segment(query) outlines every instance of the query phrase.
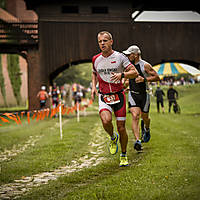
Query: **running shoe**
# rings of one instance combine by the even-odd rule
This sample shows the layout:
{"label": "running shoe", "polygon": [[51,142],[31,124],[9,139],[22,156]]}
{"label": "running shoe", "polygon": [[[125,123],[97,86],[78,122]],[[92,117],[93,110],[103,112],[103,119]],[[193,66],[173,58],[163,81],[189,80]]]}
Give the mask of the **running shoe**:
{"label": "running shoe", "polygon": [[121,154],[120,157],[120,167],[123,167],[128,166],[128,159],[126,155]]}
{"label": "running shoe", "polygon": [[137,140],[134,144],[134,149],[138,151],[141,151],[142,149],[142,145],[140,140]]}
{"label": "running shoe", "polygon": [[144,128],[144,134],[143,139],[145,143],[149,142],[149,141],[151,137],[150,133],[150,129],[146,130]]}
{"label": "running shoe", "polygon": [[144,142],[144,122],[145,121],[141,120],[141,142]]}
{"label": "running shoe", "polygon": [[115,135],[116,136],[114,140],[111,139],[109,146],[109,150],[112,155],[116,154],[118,151],[118,140],[119,136],[117,132]]}

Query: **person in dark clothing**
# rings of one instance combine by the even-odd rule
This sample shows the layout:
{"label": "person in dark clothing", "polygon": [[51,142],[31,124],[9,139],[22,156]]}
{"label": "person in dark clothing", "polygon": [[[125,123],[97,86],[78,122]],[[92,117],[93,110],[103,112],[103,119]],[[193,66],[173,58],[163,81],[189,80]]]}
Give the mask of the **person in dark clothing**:
{"label": "person in dark clothing", "polygon": [[[139,74],[139,76],[135,78],[129,78],[128,82],[130,90],[128,96],[129,105],[129,109],[132,115],[132,130],[134,134],[136,141],[134,144],[134,149],[138,150],[139,152],[142,148],[141,142],[147,142],[149,141],[151,136],[150,133],[150,119],[149,115],[150,105],[149,84],[147,83],[153,82],[160,81],[160,79],[157,73],[153,68],[150,63],[147,62],[141,58],[141,51],[138,46],[134,45],[132,45],[126,50],[122,52],[128,57],[132,64],[134,64]],[[139,123],[140,117],[142,118],[141,125],[141,130],[142,136],[140,141],[140,130]]]}
{"label": "person in dark clothing", "polygon": [[169,103],[169,114],[171,112],[171,108],[172,104],[176,104],[175,105],[177,104],[176,100],[178,97],[178,92],[173,88],[173,84],[170,84],[169,88],[167,92],[167,96]]}
{"label": "person in dark clothing", "polygon": [[165,96],[165,94],[162,89],[158,86],[156,90],[154,95],[156,96],[157,104],[157,111],[159,114],[160,110],[160,104],[161,106],[161,107],[164,114],[164,107],[163,100],[163,96]]}

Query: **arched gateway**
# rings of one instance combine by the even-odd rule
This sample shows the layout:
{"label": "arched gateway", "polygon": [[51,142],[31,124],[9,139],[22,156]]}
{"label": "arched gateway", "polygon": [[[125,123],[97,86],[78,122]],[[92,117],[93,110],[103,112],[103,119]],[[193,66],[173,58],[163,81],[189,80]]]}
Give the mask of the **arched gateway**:
{"label": "arched gateway", "polygon": [[122,1],[120,0],[111,1],[105,0],[98,1],[86,0],[59,0],[55,1],[49,0],[25,0],[28,9],[35,10],[39,18],[38,24],[39,30],[39,42],[38,49],[33,49],[28,51],[27,58],[29,66],[29,110],[38,108],[36,96],[41,84],[49,84],[50,79],[58,73],[69,66],[69,64],[77,63],[83,61],[90,61],[93,55],[98,54],[97,34],[99,31],[106,30],[112,33],[114,40],[114,49],[120,51],[125,49],[132,44],[137,44],[141,48],[144,59],[149,61],[152,65],[171,60],[174,61],[180,61],[192,64],[198,67],[200,63],[200,42],[199,38],[200,32],[200,23],[185,22],[170,22],[166,23],[158,22],[132,22],[131,15],[136,8],[133,0]]}

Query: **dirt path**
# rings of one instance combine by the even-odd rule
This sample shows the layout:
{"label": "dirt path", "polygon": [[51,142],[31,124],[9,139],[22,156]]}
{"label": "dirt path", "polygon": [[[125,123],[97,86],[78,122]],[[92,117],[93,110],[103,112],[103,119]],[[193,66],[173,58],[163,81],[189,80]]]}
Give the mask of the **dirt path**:
{"label": "dirt path", "polygon": [[43,136],[31,136],[30,135],[29,140],[26,141],[25,144],[14,145],[10,150],[7,149],[0,153],[0,162],[7,161],[11,160],[11,159],[19,154],[24,152],[28,147],[32,146],[36,145],[34,144]]}
{"label": "dirt path", "polygon": [[105,161],[105,159],[102,154],[104,153],[105,147],[105,137],[102,137],[102,133],[103,129],[99,123],[96,123],[93,128],[90,132],[91,139],[88,145],[90,154],[91,155],[87,154],[86,155],[76,160],[73,160],[70,165],[63,166],[58,168],[53,171],[49,172],[45,172],[33,175],[29,177],[24,177],[20,180],[16,180],[12,183],[6,184],[0,186],[0,199],[15,199],[23,195],[29,191],[34,187],[38,187],[44,184],[48,184],[48,181],[53,180],[55,180],[60,177],[68,175],[68,174],[77,172],[85,168],[89,168],[97,165],[103,161]]}

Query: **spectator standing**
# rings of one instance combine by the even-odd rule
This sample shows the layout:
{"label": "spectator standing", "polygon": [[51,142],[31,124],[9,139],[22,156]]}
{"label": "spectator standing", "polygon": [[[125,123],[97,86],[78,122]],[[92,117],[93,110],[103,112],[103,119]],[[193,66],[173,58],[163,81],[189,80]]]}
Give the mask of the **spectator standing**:
{"label": "spectator standing", "polygon": [[159,114],[160,110],[160,104],[161,106],[161,107],[164,114],[164,109],[163,96],[165,96],[165,94],[162,89],[158,86],[156,90],[154,95],[156,96],[157,107],[157,111]]}
{"label": "spectator standing", "polygon": [[173,84],[172,82],[169,86],[169,88],[167,92],[167,96],[169,104],[169,114],[171,112],[171,108],[172,104],[177,104],[176,100],[178,97],[178,92],[173,88]]}

